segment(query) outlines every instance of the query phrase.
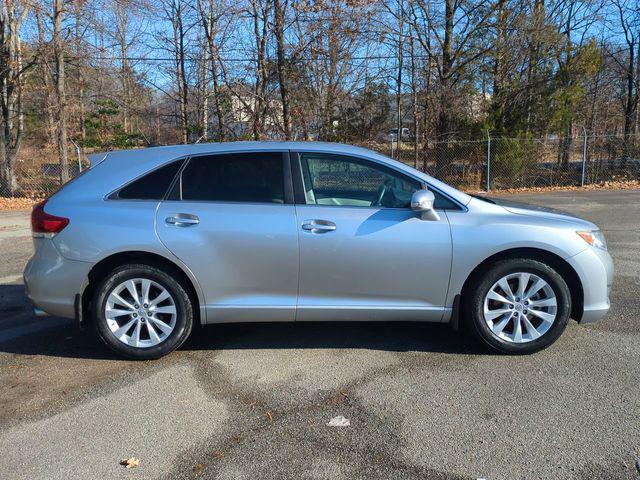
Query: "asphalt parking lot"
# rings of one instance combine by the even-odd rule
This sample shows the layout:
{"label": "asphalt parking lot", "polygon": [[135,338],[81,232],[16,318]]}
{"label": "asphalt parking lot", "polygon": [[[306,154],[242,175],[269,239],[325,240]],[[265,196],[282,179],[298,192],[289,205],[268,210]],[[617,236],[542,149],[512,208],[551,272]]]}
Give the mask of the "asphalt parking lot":
{"label": "asphalt parking lot", "polygon": [[[572,322],[558,342],[543,352],[523,358],[493,355],[443,325],[359,323],[221,325],[204,328],[176,353],[155,362],[127,362],[114,357],[88,333],[74,331],[69,320],[34,317],[24,297],[20,274],[31,252],[27,212],[0,212],[0,472],[0,478],[22,479],[89,478],[218,478],[222,479],[303,478],[342,478],[633,479],[640,477],[640,190],[561,192],[509,196],[515,199],[563,209],[595,222],[605,231],[616,269],[611,311],[603,323],[584,327]],[[350,419],[350,427],[331,427],[326,424],[338,414]],[[118,462],[131,456],[140,459],[139,467],[129,470]]]}

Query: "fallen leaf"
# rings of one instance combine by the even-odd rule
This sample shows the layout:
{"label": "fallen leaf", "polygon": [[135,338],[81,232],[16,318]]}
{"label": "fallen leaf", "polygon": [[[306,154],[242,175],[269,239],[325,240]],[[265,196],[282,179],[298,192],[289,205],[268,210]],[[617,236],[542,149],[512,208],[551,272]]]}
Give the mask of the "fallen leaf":
{"label": "fallen leaf", "polygon": [[137,467],[139,464],[139,459],[138,459],[134,457],[129,457],[131,458],[120,460],[120,465],[126,466],[127,469],[131,469]]}
{"label": "fallen leaf", "polygon": [[199,463],[200,464],[196,464],[192,469],[193,473],[197,474],[201,472],[204,468],[204,465]]}
{"label": "fallen leaf", "polygon": [[214,456],[216,456],[218,458],[224,458],[225,454],[224,452],[220,451],[216,451],[215,453],[214,451]]}

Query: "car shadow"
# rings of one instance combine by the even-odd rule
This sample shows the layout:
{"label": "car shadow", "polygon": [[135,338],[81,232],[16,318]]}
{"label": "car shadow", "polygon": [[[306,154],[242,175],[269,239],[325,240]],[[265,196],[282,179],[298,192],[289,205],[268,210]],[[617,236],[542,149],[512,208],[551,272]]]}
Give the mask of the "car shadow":
{"label": "car shadow", "polygon": [[[179,351],[204,351],[258,349],[363,349],[397,352],[434,352],[456,354],[491,354],[468,335],[455,332],[447,325],[411,322],[336,322],[301,323],[303,322],[221,324],[198,327]],[[31,356],[37,355],[104,360],[116,360],[120,358],[105,347],[93,333],[93,328],[78,329],[72,320],[59,319],[55,317],[35,317],[22,285],[0,285],[0,353],[7,353]],[[19,328],[18,335],[9,335]]]}
{"label": "car shadow", "polygon": [[198,329],[183,346],[182,350],[208,350],[275,349],[364,349],[397,352],[433,352],[459,354],[484,354],[488,352],[466,335],[455,332],[447,325],[439,324],[411,322],[336,322],[311,322],[253,323],[209,325]]}

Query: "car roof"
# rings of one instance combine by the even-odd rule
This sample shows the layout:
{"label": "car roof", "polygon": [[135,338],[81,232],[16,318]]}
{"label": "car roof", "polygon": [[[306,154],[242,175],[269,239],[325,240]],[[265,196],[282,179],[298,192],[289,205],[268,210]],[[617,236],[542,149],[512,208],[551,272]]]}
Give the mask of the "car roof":
{"label": "car roof", "polygon": [[145,156],[177,158],[181,156],[199,154],[258,150],[262,151],[301,150],[351,154],[370,154],[375,152],[365,148],[346,144],[327,142],[275,141],[238,141],[236,142],[225,142],[185,144],[162,146],[154,146],[145,148],[124,150],[117,150],[89,155],[92,165],[101,161],[108,157],[111,159],[115,157],[132,159]]}

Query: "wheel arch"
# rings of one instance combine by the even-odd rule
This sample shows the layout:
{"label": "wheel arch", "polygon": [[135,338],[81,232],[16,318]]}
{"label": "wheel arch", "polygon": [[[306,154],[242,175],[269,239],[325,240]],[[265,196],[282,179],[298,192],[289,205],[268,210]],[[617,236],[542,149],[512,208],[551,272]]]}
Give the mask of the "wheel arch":
{"label": "wheel arch", "polygon": [[119,266],[132,263],[141,263],[159,268],[175,276],[186,290],[193,303],[193,311],[196,316],[194,324],[199,325],[204,323],[204,315],[200,308],[204,305],[196,282],[188,272],[176,262],[159,254],[146,251],[122,251],[110,255],[102,259],[93,266],[87,276],[87,282],[81,294],[82,315],[83,319],[91,318],[90,312],[92,299],[98,285],[109,273]]}
{"label": "wheel arch", "polygon": [[571,313],[571,318],[579,321],[583,315],[584,297],[582,283],[579,276],[572,266],[561,257],[550,251],[537,248],[512,248],[494,254],[479,263],[467,277],[459,294],[457,303],[460,309],[464,308],[464,301],[459,301],[467,295],[476,278],[484,272],[493,264],[499,261],[514,258],[525,258],[537,260],[547,264],[553,268],[563,277],[570,291],[572,308]]}

